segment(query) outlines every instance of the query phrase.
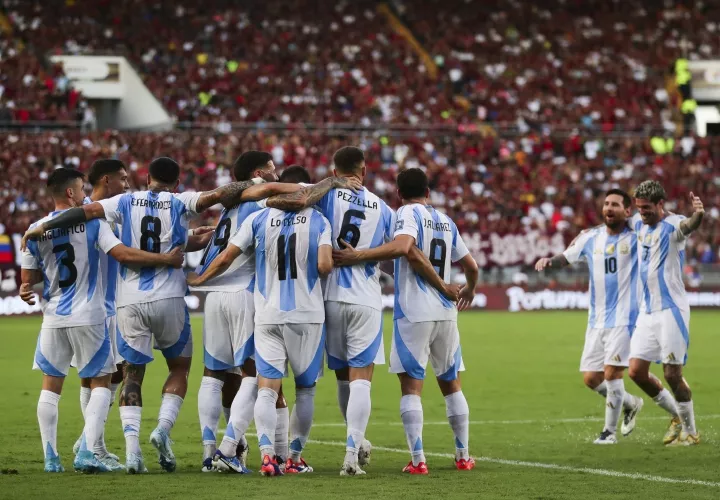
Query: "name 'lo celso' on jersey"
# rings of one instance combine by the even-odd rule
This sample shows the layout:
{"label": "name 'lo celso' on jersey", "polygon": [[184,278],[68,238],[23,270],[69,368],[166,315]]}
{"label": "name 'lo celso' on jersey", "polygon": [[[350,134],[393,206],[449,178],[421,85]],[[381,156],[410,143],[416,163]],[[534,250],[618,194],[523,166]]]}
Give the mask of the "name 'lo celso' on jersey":
{"label": "name 'lo celso' on jersey", "polygon": [[[469,252],[455,224],[449,217],[430,206],[415,203],[402,206],[398,211],[394,234],[395,239],[402,234],[414,237],[417,246],[427,257],[439,275],[444,280],[449,280],[451,264],[465,257]],[[444,321],[457,319],[457,310],[455,304],[444,297],[413,270],[406,258],[397,258],[394,263],[395,291],[394,319],[407,318],[409,322]]]}
{"label": "name 'lo celso' on jersey", "polygon": [[323,323],[325,318],[322,289],[318,269],[318,247],[331,244],[329,222],[319,211],[309,208],[296,212],[287,212],[269,207],[250,215],[242,224],[239,231],[230,239],[243,253],[255,251],[255,325],[292,323],[298,324]]}
{"label": "name 'lo celso' on jersey", "polygon": [[571,265],[583,260],[587,263],[589,274],[589,327],[606,329],[624,326],[635,326],[638,314],[638,285],[637,240],[636,233],[627,227],[619,234],[609,234],[605,224],[583,232],[573,241],[563,254]]}
{"label": "name 'lo celso' on jersey", "polygon": [[[358,250],[375,248],[393,239],[395,215],[385,202],[365,188],[356,193],[351,190],[335,188],[329,191],[320,201],[317,207],[330,222],[333,248],[340,249],[340,239],[344,240]],[[325,284],[325,300],[369,306],[378,310],[382,310],[382,302],[378,263],[369,262],[351,266],[333,268]]]}
{"label": "name 'lo celso' on jersey", "polygon": [[[168,253],[177,246],[184,249],[188,238],[188,221],[194,214],[197,201],[202,193],[198,192],[175,194],[168,192],[139,191],[119,195],[99,202],[104,208],[106,221],[121,225],[120,239],[125,246],[155,253]],[[150,302],[168,298],[182,297],[186,294],[187,286],[183,270],[163,266],[138,268],[121,265],[117,301],[118,307],[140,303]]]}

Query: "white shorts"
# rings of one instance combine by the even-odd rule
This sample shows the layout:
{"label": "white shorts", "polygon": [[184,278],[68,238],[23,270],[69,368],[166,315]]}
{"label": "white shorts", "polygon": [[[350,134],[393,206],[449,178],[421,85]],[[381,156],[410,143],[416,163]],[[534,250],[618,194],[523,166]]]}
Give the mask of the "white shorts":
{"label": "white shorts", "polygon": [[[117,326],[117,319],[115,314],[106,318],[106,327],[109,335],[111,347],[111,355],[116,365],[123,363],[123,358],[119,354],[117,347],[117,338],[116,334]],[[77,368],[77,363],[74,355],[71,362],[71,366]]]}
{"label": "white shorts", "polygon": [[118,328],[116,333],[120,355],[131,364],[140,365],[150,363],[153,359],[153,348],[161,350],[166,359],[192,356],[192,337],[188,310],[184,298],[169,298],[151,302],[135,304],[119,307],[117,311],[117,320]]}
{"label": "white shorts", "polygon": [[268,379],[279,379],[287,376],[288,361],[294,375],[296,386],[301,387],[311,387],[322,374],[323,350],[325,342],[325,328],[323,324],[277,324],[275,325],[255,325],[255,359],[258,374]]}
{"label": "white shorts", "polygon": [[603,372],[605,366],[613,366],[628,367],[629,363],[630,345],[630,341],[632,333],[632,327],[626,326],[611,328],[587,328],[584,346],[580,364],[580,372]]}
{"label": "white shorts", "polygon": [[390,373],[407,373],[410,377],[421,380],[425,378],[425,368],[429,359],[436,377],[445,381],[451,381],[457,378],[459,371],[465,371],[462,359],[458,327],[456,321],[436,321],[412,323],[405,318],[394,320],[394,326],[390,360]]}
{"label": "white shorts", "polygon": [[226,371],[243,365],[247,359],[254,355],[254,300],[252,292],[244,290],[237,292],[210,292],[206,295],[203,329],[204,361],[205,368],[215,371]]}
{"label": "white shorts", "polygon": [[665,364],[686,364],[689,343],[689,323],[690,311],[685,311],[675,308],[670,308],[650,313],[642,312],[638,315],[637,325],[631,340],[631,346],[630,357],[652,362],[661,362]]}
{"label": "white shorts", "polygon": [[40,370],[46,375],[57,377],[66,377],[73,359],[77,362],[78,373],[81,378],[91,378],[114,373],[116,369],[110,341],[110,335],[105,323],[95,325],[63,328],[44,328],[40,330],[34,358],[33,369]]}
{"label": "white shorts", "polygon": [[332,371],[348,367],[362,368],[375,364],[384,364],[385,360],[382,329],[382,312],[373,308],[361,305],[329,301],[325,305],[326,319],[325,323],[327,335],[326,346],[328,357],[328,366]]}

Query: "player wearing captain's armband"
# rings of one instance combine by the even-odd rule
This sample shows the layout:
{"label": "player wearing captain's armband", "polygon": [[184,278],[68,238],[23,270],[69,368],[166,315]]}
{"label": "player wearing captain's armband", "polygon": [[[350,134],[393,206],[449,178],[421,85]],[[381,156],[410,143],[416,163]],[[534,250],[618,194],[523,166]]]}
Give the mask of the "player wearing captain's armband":
{"label": "player wearing captain's armband", "polygon": [[[681,445],[697,445],[701,439],[696,428],[691,389],[683,376],[683,367],[687,359],[689,343],[689,325],[690,309],[683,281],[683,269],[687,236],[700,227],[704,214],[704,209],[701,199],[689,193],[694,213],[689,218],[664,211],[665,191],[657,181],[644,181],[637,188],[634,194],[636,206],[639,212],[632,218],[632,226],[637,234],[638,243],[640,312],[631,343],[630,376],[641,388],[672,416],[670,427],[663,440],[664,444]],[[649,372],[650,364],[659,360],[663,363],[664,377],[670,387],[672,394]]]}
{"label": "player wearing captain's armband", "polygon": [[624,371],[629,362],[630,342],[638,314],[637,289],[638,284],[637,237],[627,225],[632,200],[628,194],[618,189],[612,189],[606,193],[602,212],[605,224],[582,232],[563,253],[552,258],[541,258],[536,265],[536,269],[541,272],[546,268],[558,268],[583,261],[587,264],[590,276],[589,292],[590,302],[588,323],[580,366],[586,385],[606,399],[605,412],[605,426],[594,444],[613,444],[617,443],[616,432],[620,411],[624,412],[622,435],[627,436],[634,430],[637,413],[642,409],[643,401],[625,391],[623,379]]}
{"label": "player wearing captain's armband", "polygon": [[[461,353],[459,332],[457,326],[457,307],[445,295],[454,296],[454,291],[442,281],[450,277],[451,263],[458,262],[463,268],[467,282],[459,294],[459,308],[464,309],[472,303],[478,278],[478,266],[468,251],[453,221],[427,204],[429,193],[427,176],[421,169],[413,168],[401,172],[397,179],[398,193],[404,205],[398,210],[393,241],[376,248],[356,250],[349,246],[333,253],[336,263],[344,265],[395,258],[395,288],[394,329],[390,361],[390,371],[399,375],[402,394],[400,411],[412,460],[403,470],[412,474],[428,474],[422,441],[423,414],[421,396],[427,362],[431,363],[439,386],[445,398],[447,416],[455,437],[455,464],[460,471],[472,469],[475,463],[469,454],[469,408],[461,387],[459,372],[464,370]],[[415,258],[409,249],[416,247],[434,269],[431,275],[417,272],[410,260]]]}

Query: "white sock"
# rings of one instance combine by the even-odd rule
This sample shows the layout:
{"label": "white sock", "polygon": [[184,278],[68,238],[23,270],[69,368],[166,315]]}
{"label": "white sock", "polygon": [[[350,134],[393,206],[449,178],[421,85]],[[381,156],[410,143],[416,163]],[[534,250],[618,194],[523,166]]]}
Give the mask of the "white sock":
{"label": "white sock", "polygon": [[246,432],[253,417],[258,394],[257,377],[245,377],[242,381],[241,385],[233,400],[230,415],[230,421],[227,427],[226,432],[219,449],[226,456],[235,456],[237,447],[241,438]]}
{"label": "white sock", "polygon": [[268,455],[272,457],[274,454],[274,446],[273,442],[277,421],[276,403],[278,398],[278,393],[269,388],[262,388],[258,390],[257,398],[254,409],[254,415],[260,451],[262,456]]}
{"label": "white sock", "polygon": [[677,406],[678,412],[682,422],[683,431],[689,434],[695,435],[697,432],[695,424],[695,418],[692,400],[687,402],[677,402]]}
{"label": "white sock", "polygon": [[289,455],[288,438],[290,413],[288,407],[276,408],[277,418],[277,422],[275,432],[275,438],[274,445],[275,455],[287,459]]}
{"label": "white sock", "polygon": [[465,459],[469,459],[469,407],[466,399],[462,391],[458,391],[445,397],[446,409],[446,414],[455,438],[456,454],[456,460]]}
{"label": "white sock", "polygon": [[80,387],[80,402],[81,412],[83,416],[83,420],[85,417],[86,409],[91,397],[91,389],[86,387]]}
{"label": "white sock", "polygon": [[604,381],[592,390],[596,392],[604,398],[608,397],[607,396],[607,386],[606,381],[602,380]]}
{"label": "white sock", "polygon": [[337,396],[339,408],[343,417],[343,419],[347,421],[347,409],[349,401],[350,393],[350,382],[345,380],[337,380]]}
{"label": "white sock", "polygon": [[[206,449],[205,458],[214,454],[216,443],[216,436],[221,410],[221,399],[222,389],[224,382],[216,378],[204,376],[201,381],[200,388],[198,394],[198,410],[202,442]],[[208,447],[214,448],[210,451]]]}
{"label": "white sock", "polygon": [[111,395],[110,406],[112,407],[116,399],[116,396],[117,392],[122,385],[122,383],[111,383],[110,388]]}
{"label": "white sock", "polygon": [[314,399],[316,388],[315,386],[308,388],[296,388],[296,400],[290,418],[290,430],[292,437],[290,445],[290,457],[295,463],[299,462],[303,450],[309,436],[312,425],[314,410]]}
{"label": "white sock", "polygon": [[623,379],[613,380],[605,381],[607,388],[607,392],[605,414],[605,430],[609,431],[615,434],[617,430],[618,419],[623,408],[623,401],[625,396],[624,381]]}
{"label": "white sock", "polygon": [[652,399],[656,404],[668,412],[671,416],[676,417],[678,416],[678,412],[675,399],[668,389],[663,388],[657,396]]}
{"label": "white sock", "polygon": [[223,413],[225,417],[225,421],[226,425],[230,423],[231,411],[231,409],[232,408],[223,406],[222,409]]}
{"label": "white sock", "polygon": [[81,442],[80,451],[86,451],[90,450],[94,453],[97,444],[102,434],[109,409],[111,394],[109,388],[99,387],[92,390],[90,400],[86,408],[85,417],[85,426],[83,432],[83,437]]}
{"label": "white sock", "polygon": [[40,429],[42,446],[46,459],[57,457],[57,434],[58,412],[58,403],[60,398],[60,394],[45,390],[42,390],[39,397],[37,408],[37,416]]}
{"label": "white sock", "polygon": [[158,417],[158,426],[164,429],[169,433],[174,425],[183,402],[183,398],[174,394],[164,393],[162,396],[162,400]]}
{"label": "white sock", "polygon": [[347,433],[345,462],[354,463],[358,462],[358,451],[364,439],[371,411],[371,382],[363,379],[358,379],[349,384],[350,390],[350,394],[347,407]]}
{"label": "white sock", "polygon": [[126,451],[128,454],[133,453],[140,454],[141,450],[139,440],[139,436],[141,420],[142,407],[136,406],[121,406],[119,409],[123,431],[126,442]]}
{"label": "white sock", "polygon": [[423,419],[423,410],[420,396],[416,395],[405,395],[401,397],[400,407],[400,411],[408,445],[412,456],[412,461],[415,466],[426,460],[424,454],[422,441]]}

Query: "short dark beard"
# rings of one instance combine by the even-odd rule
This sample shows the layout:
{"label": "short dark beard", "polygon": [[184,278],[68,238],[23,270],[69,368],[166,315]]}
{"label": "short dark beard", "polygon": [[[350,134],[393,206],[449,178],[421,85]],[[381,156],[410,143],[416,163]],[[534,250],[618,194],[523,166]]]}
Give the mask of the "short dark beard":
{"label": "short dark beard", "polygon": [[626,226],[627,222],[626,220],[618,221],[616,218],[616,221],[612,223],[608,223],[606,218],[605,220],[605,224],[611,231],[615,232],[619,232]]}

